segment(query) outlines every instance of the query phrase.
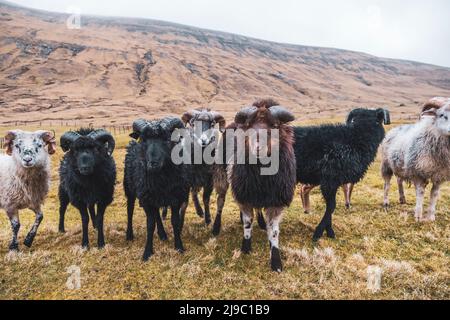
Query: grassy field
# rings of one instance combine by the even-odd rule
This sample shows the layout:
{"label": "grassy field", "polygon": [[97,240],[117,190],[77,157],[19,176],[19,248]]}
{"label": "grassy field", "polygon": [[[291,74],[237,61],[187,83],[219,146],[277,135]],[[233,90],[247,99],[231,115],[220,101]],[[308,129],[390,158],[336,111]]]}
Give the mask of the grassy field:
{"label": "grassy field", "polygon": [[[222,234],[216,239],[211,236],[211,231],[193,211],[192,204],[188,209],[183,236],[186,253],[180,255],[174,251],[170,221],[164,222],[170,238],[166,244],[155,237],[155,254],[148,263],[141,262],[146,232],[143,211],[138,207],[135,217],[135,240],[132,244],[125,241],[126,218],[126,201],[122,190],[123,160],[125,155],[126,135],[117,136],[118,144],[115,154],[118,170],[118,178],[114,202],[107,210],[105,221],[106,249],[100,250],[95,249],[96,233],[90,227],[91,250],[81,251],[81,223],[79,213],[71,206],[66,216],[66,235],[57,232],[58,210],[57,188],[58,182],[57,172],[61,151],[52,159],[53,170],[52,187],[44,208],[45,217],[31,250],[21,244],[20,253],[7,253],[11,233],[9,222],[5,214],[0,214],[0,299],[386,299],[450,299],[450,213],[450,188],[448,184],[443,188],[436,223],[417,224],[412,215],[415,197],[413,187],[406,188],[408,205],[399,205],[396,185],[391,190],[392,208],[387,212],[382,209],[382,180],[379,173],[379,158],[371,168],[368,175],[355,189],[352,209],[348,211],[344,208],[342,192],[339,192],[338,207],[334,216],[334,229],[337,235],[337,240],[323,239],[315,245],[311,241],[313,230],[322,217],[324,204],[317,190],[312,195],[312,214],[304,215],[299,196],[286,211],[281,227],[280,242],[284,264],[284,272],[278,275],[270,271],[268,245],[265,233],[254,226],[253,252],[250,256],[241,255],[239,250],[243,233],[239,220],[239,210],[229,195],[224,210]],[[381,290],[375,293],[367,289],[367,268],[372,265],[381,267],[382,273]],[[81,289],[70,290],[66,285],[70,265],[81,269]],[[32,212],[27,210],[21,213],[20,241],[22,242],[34,219]],[[214,200],[212,206],[213,213],[216,205]]]}

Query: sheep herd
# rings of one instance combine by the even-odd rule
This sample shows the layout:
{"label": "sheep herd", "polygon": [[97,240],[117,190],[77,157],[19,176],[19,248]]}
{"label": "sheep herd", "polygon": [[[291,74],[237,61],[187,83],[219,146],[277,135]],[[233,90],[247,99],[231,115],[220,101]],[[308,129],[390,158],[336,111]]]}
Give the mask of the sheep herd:
{"label": "sheep herd", "polygon": [[[282,272],[282,264],[279,246],[280,223],[283,211],[293,201],[296,185],[301,184],[302,201],[306,212],[310,211],[309,192],[319,185],[326,205],[325,213],[313,235],[313,240],[318,241],[325,232],[328,238],[336,238],[332,223],[332,215],[336,207],[336,194],[340,187],[344,187],[347,208],[350,204],[353,186],[362,180],[376,156],[380,145],[382,152],[382,176],[385,182],[384,193],[384,206],[389,207],[388,194],[392,175],[397,177],[401,203],[406,203],[403,188],[404,181],[413,183],[416,190],[415,218],[419,221],[435,221],[436,207],[440,186],[450,178],[450,98],[434,98],[425,104],[417,123],[394,128],[385,136],[384,125],[390,124],[390,115],[386,109],[356,109],[350,112],[345,124],[304,127],[294,127],[289,124],[295,120],[292,113],[271,99],[260,100],[238,112],[233,122],[227,126],[223,116],[209,109],[200,109],[187,112],[180,118],[172,117],[149,121],[143,119],[135,120],[126,153],[123,186],[127,202],[128,221],[126,235],[126,241],[133,241],[133,214],[136,200],[146,213],[147,238],[142,260],[146,261],[154,254],[153,237],[155,230],[162,241],[168,238],[162,221],[170,208],[175,250],[184,252],[182,237],[185,215],[191,193],[196,213],[204,219],[207,225],[211,224],[210,199],[214,189],[217,195],[217,206],[212,232],[217,237],[221,230],[221,218],[226,196],[229,189],[239,207],[244,234],[241,251],[248,254],[251,250],[252,228],[255,213],[260,227],[266,230],[270,246],[270,263],[273,271]],[[59,168],[60,232],[64,232],[64,216],[69,203],[79,210],[82,223],[82,247],[89,248],[88,226],[90,220],[98,235],[97,244],[100,249],[105,246],[103,227],[105,210],[112,203],[116,178],[116,167],[113,155],[116,141],[108,131],[83,128],[63,134],[60,139],[60,146],[65,153]],[[0,155],[0,208],[4,209],[11,223],[12,237],[9,250],[18,250],[19,210],[29,208],[36,214],[36,219],[24,241],[24,246],[31,247],[43,216],[41,208],[49,190],[50,178],[50,156],[56,152],[55,135],[47,131],[26,132],[12,129],[5,137],[6,155]],[[432,182],[430,207],[426,215],[422,214],[425,187]],[[208,150],[215,161],[209,161],[203,157]],[[203,191],[201,205],[198,194]],[[242,144],[238,141],[240,133],[243,137]],[[185,160],[178,161],[177,156]]]}

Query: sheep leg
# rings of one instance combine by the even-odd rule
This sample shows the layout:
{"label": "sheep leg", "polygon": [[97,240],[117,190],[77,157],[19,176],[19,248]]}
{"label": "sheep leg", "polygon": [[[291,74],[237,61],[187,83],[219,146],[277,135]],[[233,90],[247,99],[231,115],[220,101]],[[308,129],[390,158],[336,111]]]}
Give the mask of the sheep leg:
{"label": "sheep leg", "polygon": [[271,265],[272,271],[278,272],[282,272],[282,267],[281,256],[279,248],[279,235],[280,231],[279,226],[282,216],[282,208],[268,208],[266,211],[266,217],[268,222],[267,227],[267,235],[269,240],[271,252]]}
{"label": "sheep leg", "polygon": [[392,170],[387,163],[383,163],[382,165],[382,169],[381,170],[382,176],[385,182],[384,187],[384,197],[383,206],[386,210],[389,206],[389,193],[391,185],[391,180],[393,175],[393,171]]}
{"label": "sheep leg", "polygon": [[226,191],[224,192],[218,192],[217,201],[217,208],[216,215],[213,227],[212,233],[214,236],[218,236],[220,234],[221,228],[222,213],[225,202],[226,195]]}
{"label": "sheep leg", "polygon": [[185,215],[188,206],[188,202],[183,202],[180,208],[180,225],[181,231],[180,230],[181,234],[184,227]]}
{"label": "sheep leg", "polygon": [[167,219],[168,209],[168,207],[163,207],[162,210],[162,219],[165,220]]}
{"label": "sheep leg", "polygon": [[92,223],[94,229],[98,228],[97,227],[97,222],[95,208],[95,204],[88,206],[88,209]]}
{"label": "sheep leg", "polygon": [[154,207],[145,206],[144,209],[147,219],[147,239],[143,255],[143,261],[148,261],[150,257],[154,254],[153,247],[153,236],[155,231],[156,225],[156,215],[159,214],[158,208]]}
{"label": "sheep leg", "polygon": [[213,189],[213,186],[211,181],[211,184],[210,184],[204,188],[203,193],[203,202],[205,210],[204,211],[205,222],[208,227],[211,223],[210,204],[210,200]]}
{"label": "sheep leg", "polygon": [[266,221],[264,217],[262,209],[257,209],[257,218],[258,226],[259,226],[261,230],[267,230],[267,226]]}
{"label": "sheep leg", "polygon": [[300,191],[301,198],[303,207],[304,209],[304,213],[309,214],[311,210],[310,209],[310,200],[309,196],[310,192],[317,186],[309,185],[302,185]]}
{"label": "sheep leg", "polygon": [[9,246],[9,250],[12,251],[17,251],[19,250],[18,237],[18,233],[20,229],[20,222],[18,212],[18,210],[12,210],[7,212],[10,221],[12,232],[12,239]]}
{"label": "sheep leg", "polygon": [[423,207],[424,197],[425,193],[426,183],[422,181],[415,181],[416,196],[416,200],[415,217],[416,221],[421,222],[423,221]]}
{"label": "sheep leg", "polygon": [[129,241],[133,241],[134,239],[133,226],[133,216],[136,197],[132,196],[128,197],[127,198],[127,223],[126,240]]}
{"label": "sheep leg", "polygon": [[351,199],[354,186],[354,184],[350,183],[346,184],[345,184],[342,186],[343,188],[345,199],[345,205],[347,209],[350,209],[351,207]]}
{"label": "sheep leg", "polygon": [[97,207],[97,214],[96,218],[97,220],[96,222],[98,234],[98,248],[104,248],[105,244],[104,235],[104,216],[106,208],[106,205],[102,204],[98,204]]}
{"label": "sheep leg", "polygon": [[204,217],[204,213],[199,201],[198,196],[198,192],[196,191],[192,191],[192,196],[196,212],[199,217]]}
{"label": "sheep leg", "polygon": [[69,197],[65,191],[60,188],[59,189],[59,198],[60,202],[59,215],[59,228],[58,228],[60,233],[65,233],[65,228],[64,224],[65,220],[65,215],[68,205],[70,201]]}
{"label": "sheep leg", "polygon": [[314,233],[313,240],[316,243],[322,236],[325,229],[329,238],[335,238],[335,234],[332,228],[332,215],[336,207],[336,195],[338,187],[331,186],[323,187],[322,185],[322,194],[326,201],[326,210],[323,218],[317,227]]}
{"label": "sheep leg", "polygon": [[427,221],[432,221],[432,222],[436,220],[436,207],[439,196],[439,193],[441,184],[439,183],[433,183],[433,186],[431,190],[430,201],[430,206],[429,208],[427,217],[424,219]]}
{"label": "sheep leg", "polygon": [[43,219],[43,214],[40,208],[32,210],[35,212],[35,221],[32,227],[26,237],[24,241],[24,245],[29,248],[31,248],[33,242],[36,235],[38,229]]}
{"label": "sheep leg", "polygon": [[161,241],[167,241],[168,239],[168,237],[163,224],[162,219],[159,213],[159,209],[156,218],[157,229],[158,237],[159,237]]}
{"label": "sheep leg", "polygon": [[241,205],[240,206],[240,210],[242,215],[244,231],[244,237],[242,243],[241,250],[244,254],[248,254],[250,253],[252,249],[251,244],[252,228],[253,220],[253,208],[249,206]]}
{"label": "sheep leg", "polygon": [[174,234],[175,249],[179,252],[182,253],[185,251],[182,243],[181,236],[181,228],[180,209],[180,205],[176,205],[171,207],[171,221]]}
{"label": "sheep leg", "polygon": [[399,200],[400,204],[406,204],[406,199],[404,191],[403,180],[403,179],[398,177],[397,180],[398,187],[399,193]]}
{"label": "sheep leg", "polygon": [[81,243],[82,248],[88,249],[89,247],[88,227],[89,223],[89,218],[88,211],[86,206],[84,206],[79,209],[81,217],[82,223],[82,245]]}

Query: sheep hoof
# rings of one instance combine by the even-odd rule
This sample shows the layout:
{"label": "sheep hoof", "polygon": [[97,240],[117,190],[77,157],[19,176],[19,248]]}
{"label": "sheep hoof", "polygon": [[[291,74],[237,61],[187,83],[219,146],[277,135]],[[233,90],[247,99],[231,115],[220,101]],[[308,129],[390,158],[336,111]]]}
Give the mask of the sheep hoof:
{"label": "sheep hoof", "polygon": [[387,211],[388,210],[390,206],[389,203],[384,203],[383,205],[383,209]]}
{"label": "sheep hoof", "polygon": [[212,222],[210,217],[206,217],[205,219],[205,223],[208,227],[211,223]]}
{"label": "sheep hoof", "polygon": [[280,273],[282,272],[282,265],[280,252],[278,248],[274,247],[272,247],[271,252],[271,265],[272,271]]}
{"label": "sheep hoof", "polygon": [[24,245],[29,248],[31,248],[32,244],[34,240],[34,238],[35,237],[31,236],[28,235],[24,241]]}
{"label": "sheep hoof", "polygon": [[331,229],[327,230],[327,237],[331,239],[336,239],[336,236],[334,230],[330,228]]}
{"label": "sheep hoof", "polygon": [[347,210],[350,210],[351,208],[351,204],[349,203],[348,202],[345,206]]}
{"label": "sheep hoof", "polygon": [[168,237],[166,233],[165,232],[163,233],[158,233],[159,239],[162,241],[167,241],[168,239]]}
{"label": "sheep hoof", "polygon": [[400,198],[399,203],[402,205],[406,205],[407,203],[405,198]]}
{"label": "sheep hoof", "polygon": [[317,228],[314,233],[313,238],[313,242],[318,242],[322,237],[323,233],[323,229],[321,229]]}
{"label": "sheep hoof", "polygon": [[244,238],[242,242],[242,244],[241,249],[242,253],[246,254],[250,254],[252,250],[251,241],[251,239],[246,239]]}
{"label": "sheep hoof", "polygon": [[212,231],[213,236],[215,236],[215,237],[219,236],[219,235],[221,231],[221,224],[217,219],[214,223]]}
{"label": "sheep hoof", "polygon": [[57,231],[62,234],[66,233],[65,229],[63,228],[62,230],[61,228]]}
{"label": "sheep hoof", "polygon": [[133,241],[134,239],[134,234],[132,233],[127,232],[126,237],[126,241]]}
{"label": "sheep hoof", "polygon": [[203,211],[198,211],[196,212],[199,217],[203,218],[204,216],[204,215]]}
{"label": "sheep hoof", "polygon": [[19,247],[18,243],[11,243],[9,247],[9,251],[12,252],[17,252],[19,251]]}
{"label": "sheep hoof", "polygon": [[104,249],[105,245],[105,244],[104,240],[103,242],[99,242],[97,246],[99,250],[100,249]]}
{"label": "sheep hoof", "polygon": [[183,254],[185,251],[184,247],[182,246],[178,247],[175,248],[175,249],[178,253]]}
{"label": "sheep hoof", "polygon": [[151,257],[153,254],[153,252],[145,253],[144,251],[143,259],[142,257],[143,262],[148,262]]}
{"label": "sheep hoof", "polygon": [[304,210],[304,214],[310,214],[310,211],[308,210]]}

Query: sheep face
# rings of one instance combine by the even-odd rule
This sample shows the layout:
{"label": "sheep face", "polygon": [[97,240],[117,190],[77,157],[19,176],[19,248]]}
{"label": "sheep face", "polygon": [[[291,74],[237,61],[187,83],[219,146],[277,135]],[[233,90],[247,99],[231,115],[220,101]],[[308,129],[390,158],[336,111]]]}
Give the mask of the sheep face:
{"label": "sheep face", "polygon": [[239,128],[246,132],[246,150],[257,159],[263,157],[270,157],[275,149],[279,147],[281,135],[283,134],[283,130],[281,130],[285,124],[294,120],[293,115],[284,108],[276,105],[275,102],[269,101],[273,104],[269,104],[264,101],[259,104],[241,110],[236,116],[235,121]]}
{"label": "sheep face", "polygon": [[183,115],[182,119],[185,125],[190,125],[191,129],[191,134],[194,142],[204,148],[216,141],[216,137],[218,132],[215,128],[216,124],[219,124],[220,131],[225,129],[225,120],[222,115],[216,112],[212,111],[208,109],[200,109],[198,110],[192,110],[187,112]]}
{"label": "sheep face", "polygon": [[72,157],[70,158],[72,161],[72,165],[80,174],[85,176],[92,175],[96,166],[101,162],[103,158],[107,156],[107,152],[104,145],[90,138],[86,137],[81,137],[74,142],[71,148]]}
{"label": "sheep face", "polygon": [[352,126],[366,127],[367,126],[377,125],[383,128],[383,124],[390,125],[390,119],[389,112],[384,109],[370,110],[372,109],[360,109],[356,109],[351,111],[347,119],[347,125]]}
{"label": "sheep face", "polygon": [[435,111],[434,110],[435,126],[441,135],[450,136],[450,104],[446,106]]}
{"label": "sheep face", "polygon": [[110,133],[102,129],[98,130],[88,129],[81,129],[79,130],[66,132],[61,138],[61,147],[64,152],[68,152],[71,167],[82,175],[87,176],[92,175],[97,165],[109,159],[113,152],[115,147],[115,141]]}
{"label": "sheep face", "polygon": [[6,153],[14,158],[16,162],[20,164],[24,168],[28,168],[44,166],[47,162],[48,158],[47,154],[54,154],[56,147],[54,136],[51,132],[44,131],[28,132],[19,130],[15,130],[7,133],[5,137],[5,143]]}
{"label": "sheep face", "polygon": [[141,158],[146,167],[147,172],[155,172],[162,169],[167,162],[171,160],[171,149],[172,143],[169,136],[163,132],[158,133],[152,132],[149,127],[148,129],[144,131],[140,145],[140,150]]}

